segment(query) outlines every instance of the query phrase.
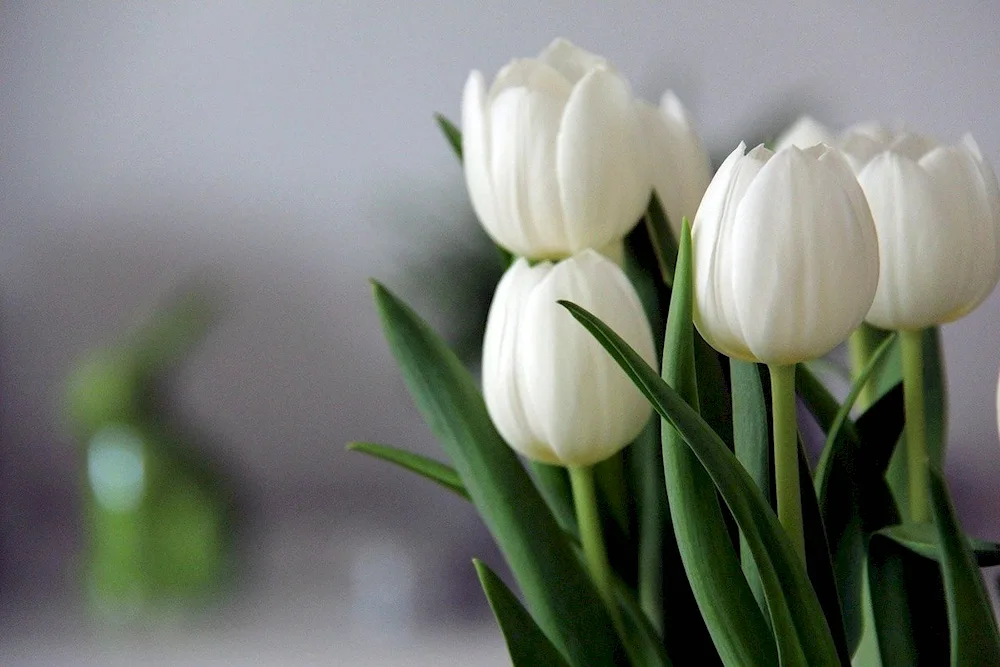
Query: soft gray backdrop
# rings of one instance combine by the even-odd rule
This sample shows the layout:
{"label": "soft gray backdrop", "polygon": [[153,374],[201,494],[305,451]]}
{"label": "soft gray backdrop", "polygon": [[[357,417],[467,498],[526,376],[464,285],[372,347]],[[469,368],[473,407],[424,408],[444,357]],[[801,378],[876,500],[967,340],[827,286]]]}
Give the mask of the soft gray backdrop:
{"label": "soft gray backdrop", "polygon": [[[254,499],[261,546],[299,544],[301,580],[322,579],[337,568],[345,540],[390,540],[408,559],[421,584],[412,604],[433,612],[479,602],[465,599],[471,553],[492,553],[475,517],[462,503],[383,466],[343,452],[344,441],[361,438],[435,451],[395,372],[369,304],[368,276],[379,276],[414,298],[434,275],[435,253],[459,247],[483,251],[457,166],[430,119],[435,110],[457,119],[461,89],[471,67],[492,75],[509,57],[535,54],[558,34],[611,58],[648,100],[673,86],[692,112],[713,155],[725,155],[740,139],[772,134],[803,111],[837,127],[865,119],[901,120],[948,141],[970,129],[994,165],[1000,164],[1000,2],[935,2],[529,2],[75,2],[7,0],[0,5],[0,494],[1,577],[11,600],[64,589],[71,577],[76,459],[54,420],[60,381],[73,357],[108,338],[183,277],[196,270],[212,272],[230,288],[230,312],[179,379],[177,393],[183,411],[211,433]],[[1000,295],[995,294],[976,313],[944,330],[951,384],[950,473],[965,525],[987,537],[1000,538],[996,489],[1000,474],[995,398],[1000,351]],[[284,555],[259,571],[292,568]]]}

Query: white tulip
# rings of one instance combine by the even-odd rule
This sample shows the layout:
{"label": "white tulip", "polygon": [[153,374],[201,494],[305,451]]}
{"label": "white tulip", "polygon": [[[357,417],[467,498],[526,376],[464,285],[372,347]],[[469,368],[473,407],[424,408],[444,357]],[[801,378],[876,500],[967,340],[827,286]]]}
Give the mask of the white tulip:
{"label": "white tulip", "polygon": [[774,141],[774,150],[779,151],[790,146],[794,146],[803,149],[822,143],[833,145],[834,141],[833,135],[828,128],[808,115],[802,115]]}
{"label": "white tulip", "polygon": [[713,347],[732,357],[778,365],[789,364],[822,356],[848,337],[867,314],[875,292],[879,271],[877,236],[863,193],[841,153],[822,144],[803,150],[791,146],[775,154],[761,145],[748,153],[742,142],[722,165],[709,186],[692,227],[694,286],[694,317],[697,328]]}
{"label": "white tulip", "polygon": [[647,142],[653,186],[667,215],[676,238],[679,238],[683,217],[693,220],[711,177],[710,158],[683,105],[672,91],[666,91],[658,108],[642,100],[637,101],[639,115]]}
{"label": "white tulip", "polygon": [[991,293],[1000,277],[1000,191],[994,172],[969,136],[955,146],[942,145],[917,134],[890,131],[875,125],[849,130],[841,142],[868,200],[877,229],[882,270],[876,295],[866,321],[885,329],[915,330],[952,321],[973,310]]}
{"label": "white tulip", "polygon": [[587,248],[599,248],[622,238],[638,221],[650,197],[651,183],[645,164],[641,131],[632,93],[627,82],[604,59],[577,48],[565,40],[556,40],[536,59],[515,60],[502,69],[488,90],[480,72],[471,72],[465,87],[462,106],[463,156],[466,181],[473,207],[488,234],[500,245],[518,255],[538,259],[564,257]]}
{"label": "white tulip", "polygon": [[498,430],[511,447],[528,458],[552,464],[585,467],[613,455],[635,438],[649,419],[652,407],[598,342],[556,300],[571,300],[595,314],[622,336],[648,363],[655,363],[652,332],[634,288],[618,266],[595,251],[587,250],[555,264],[545,262],[532,266],[522,257],[509,268],[498,285],[488,316],[483,351],[483,391],[488,411]]}

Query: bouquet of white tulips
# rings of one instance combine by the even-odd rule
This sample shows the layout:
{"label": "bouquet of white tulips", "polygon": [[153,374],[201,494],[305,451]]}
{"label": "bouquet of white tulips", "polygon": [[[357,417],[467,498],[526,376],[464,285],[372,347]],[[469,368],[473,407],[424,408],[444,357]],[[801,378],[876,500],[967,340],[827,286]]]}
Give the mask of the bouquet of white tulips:
{"label": "bouquet of white tulips", "polygon": [[[447,463],[370,442],[349,445],[419,473],[474,503],[505,557],[519,595],[482,562],[474,563],[515,665],[870,665],[1000,665],[1000,637],[978,567],[1000,564],[1000,545],[968,538],[958,524],[941,471],[945,449],[945,394],[937,326],[970,312],[990,294],[1000,277],[1000,185],[970,137],[953,147],[901,130],[859,125],[838,136],[805,119],[769,148],[738,145],[712,177],[706,152],[679,100],[667,92],[659,108],[634,98],[627,82],[606,60],[558,39],[536,58],[512,61],[489,86],[473,71],[464,90],[461,129],[438,117],[461,161],[473,207],[508,267],[496,290],[486,323],[481,385],[420,317],[378,283],[374,299],[387,339],[415,401],[445,451]],[[807,365],[849,340],[854,379],[845,401],[837,400]],[[811,465],[798,431],[798,419],[813,419],[826,435],[818,466]]]}

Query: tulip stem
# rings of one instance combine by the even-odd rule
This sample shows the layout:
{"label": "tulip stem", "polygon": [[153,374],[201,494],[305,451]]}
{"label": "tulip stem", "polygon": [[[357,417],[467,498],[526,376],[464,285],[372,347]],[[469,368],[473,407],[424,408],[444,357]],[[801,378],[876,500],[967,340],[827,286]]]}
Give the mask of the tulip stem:
{"label": "tulip stem", "polygon": [[918,522],[930,522],[928,466],[924,405],[923,348],[922,331],[900,331],[905,417],[905,429],[908,475],[908,501],[911,521]]}
{"label": "tulip stem", "polygon": [[[869,325],[863,322],[851,335],[848,342],[851,364],[852,378],[856,378],[868,364],[879,343],[875,330]],[[863,385],[856,401],[858,408],[863,411],[872,405],[875,400],[875,380],[872,376]]]}
{"label": "tulip stem", "polygon": [[799,477],[799,452],[795,397],[795,364],[787,365],[769,365],[771,384],[774,443],[774,466],[777,512],[779,520],[804,564],[805,552]]}
{"label": "tulip stem", "polygon": [[621,617],[613,596],[611,572],[603,537],[597,501],[593,468],[586,466],[568,468],[570,477],[579,532],[586,562],[598,592],[607,607],[616,629],[622,629]]}

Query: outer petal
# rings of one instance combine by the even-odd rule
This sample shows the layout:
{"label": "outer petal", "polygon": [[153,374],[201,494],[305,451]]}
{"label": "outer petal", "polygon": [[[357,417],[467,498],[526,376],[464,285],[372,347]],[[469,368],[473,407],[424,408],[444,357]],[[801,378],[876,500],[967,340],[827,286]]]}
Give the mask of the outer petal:
{"label": "outer petal", "polygon": [[490,134],[485,95],[485,85],[481,72],[473,71],[469,76],[464,88],[462,104],[462,143],[464,172],[471,201],[478,218],[487,230],[496,230],[499,226],[494,199],[492,182],[489,169],[490,157]]}
{"label": "outer petal", "polygon": [[918,164],[906,157],[890,152],[884,152],[871,161],[859,174],[858,179],[866,195],[876,226],[879,240],[880,274],[878,288],[866,320],[880,328],[914,330],[934,324],[951,311],[951,283],[956,271],[962,271],[962,248],[966,243],[957,231],[946,228],[946,203],[939,200],[930,177]]}
{"label": "outer petal", "polygon": [[675,236],[679,236],[683,216],[693,220],[711,177],[710,161],[707,151],[696,133],[685,109],[677,97],[670,90],[664,94],[659,110],[642,101],[637,101],[637,111],[646,141],[653,185],[664,207]]}
{"label": "outer petal", "polygon": [[776,152],[791,145],[803,149],[822,143],[833,144],[833,136],[827,127],[808,115],[804,115],[800,117],[779,136],[774,143]]}
{"label": "outer petal", "polygon": [[518,332],[524,323],[523,313],[531,293],[552,269],[551,264],[543,264],[532,268],[523,257],[511,266],[498,284],[488,315],[484,340],[482,371],[483,394],[489,414],[500,434],[513,449],[530,458],[550,463],[558,462],[551,448],[537,436],[524,409],[524,392],[520,384],[518,368],[522,360],[518,346]]}
{"label": "outer petal", "polygon": [[996,283],[996,243],[995,239],[992,194],[985,185],[980,165],[975,156],[965,145],[952,147],[939,147],[924,156],[919,163],[931,178],[939,201],[944,202],[945,218],[938,222],[942,235],[954,236],[953,243],[963,246],[960,250],[962,259],[960,266],[954,266],[947,276],[952,279],[943,282],[951,285],[951,310],[942,318],[941,323],[954,320],[970,312],[991,292]]}
{"label": "outer petal", "polygon": [[634,289],[619,267],[591,249],[557,264],[533,292],[525,308],[519,335],[521,385],[524,389],[525,407],[540,439],[548,443],[564,465],[590,465],[610,456],[636,437],[651,415],[651,407],[620,368],[584,328],[555,302],[559,299],[569,299],[588,309],[611,326],[650,363],[655,363],[652,333]]}
{"label": "outer petal", "polygon": [[636,224],[649,199],[651,186],[644,159],[639,125],[628,84],[618,75],[607,69],[593,69],[575,86],[567,104],[557,142],[557,170],[566,226],[565,231],[571,253],[590,247],[600,247],[617,238],[621,238]]}
{"label": "outer petal", "polygon": [[991,234],[994,240],[994,262],[995,270],[994,285],[989,287],[980,300],[985,299],[992,290],[1000,276],[1000,185],[995,172],[990,164],[984,157],[974,139],[969,133],[962,137],[961,143],[968,149],[973,156],[977,164],[992,214],[993,224]]}
{"label": "outer petal", "polygon": [[732,254],[734,250],[731,240],[735,209],[751,183],[772,153],[760,146],[744,156],[745,144],[741,142],[722,164],[710,183],[697,213],[692,229],[694,288],[694,322],[701,335],[716,349],[730,356],[747,360],[755,360],[746,344],[733,301],[732,286]]}
{"label": "outer petal", "polygon": [[534,77],[534,87],[513,87],[503,89],[493,101],[490,111],[490,165],[498,223],[487,229],[497,242],[517,254],[538,258],[560,253],[565,246],[563,215],[556,172],[556,137],[570,89],[561,76],[553,73]]}
{"label": "outer petal", "polygon": [[564,38],[557,38],[539,54],[538,59],[562,73],[570,82],[575,84],[589,71],[598,67],[611,67],[605,58],[580,48]]}
{"label": "outer petal", "polygon": [[540,87],[544,89],[553,88],[561,83],[568,90],[572,85],[560,72],[544,62],[535,59],[526,58],[512,60],[499,71],[487,94],[490,102],[504,91],[511,88],[535,88]]}
{"label": "outer petal", "polygon": [[843,341],[863,319],[870,305],[875,287],[859,284],[877,268],[877,249],[872,244],[871,219],[859,220],[853,199],[844,189],[841,175],[793,146],[778,153],[762,168],[738,206],[731,241],[733,248],[733,290],[736,307],[749,350],[765,363],[789,364],[821,356]]}

